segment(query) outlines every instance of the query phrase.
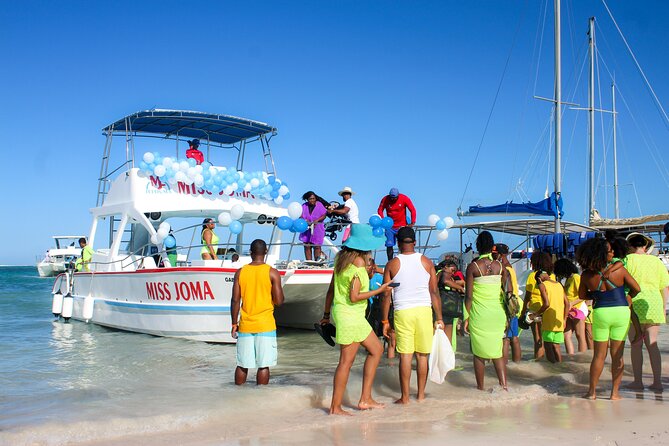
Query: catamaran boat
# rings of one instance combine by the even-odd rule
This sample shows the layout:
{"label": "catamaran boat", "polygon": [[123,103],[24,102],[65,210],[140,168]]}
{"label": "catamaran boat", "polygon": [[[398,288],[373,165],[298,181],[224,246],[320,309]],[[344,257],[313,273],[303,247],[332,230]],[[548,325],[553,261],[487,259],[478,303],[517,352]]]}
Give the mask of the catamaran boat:
{"label": "catamaran boat", "polygon": [[53,236],[55,246],[47,250],[44,257],[38,257],[37,268],[40,277],[47,277],[56,276],[61,273],[65,272],[69,264],[73,263],[80,256],[81,252],[78,241],[82,236]]}
{"label": "catamaran boat", "polygon": [[[103,128],[106,141],[103,152],[96,207],[90,210],[93,218],[88,241],[94,252],[91,262],[80,272],[66,271],[57,277],[53,286],[53,315],[134,332],[212,342],[232,343],[230,305],[234,275],[240,266],[250,262],[249,245],[254,238],[261,238],[269,244],[266,262],[280,271],[286,302],[274,312],[279,325],[309,329],[320,319],[325,295],[332,276],[332,262],[308,262],[292,259],[293,247],[297,230],[283,232],[278,224],[290,214],[281,203],[290,196],[286,184],[277,177],[269,142],[278,131],[268,124],[236,117],[198,112],[155,109],[133,113]],[[220,237],[216,260],[202,260],[200,252],[204,245],[201,236],[203,218],[218,220],[216,231]],[[204,163],[183,157],[186,138],[202,140]],[[223,167],[216,157],[233,154],[232,167]],[[325,249],[332,260],[337,249],[326,241]],[[156,144],[169,145],[168,151],[155,151]],[[135,152],[140,140],[148,151]],[[289,234],[293,241],[283,241],[283,234]],[[253,162],[262,169],[252,172]],[[255,158],[249,156],[256,147]]]}

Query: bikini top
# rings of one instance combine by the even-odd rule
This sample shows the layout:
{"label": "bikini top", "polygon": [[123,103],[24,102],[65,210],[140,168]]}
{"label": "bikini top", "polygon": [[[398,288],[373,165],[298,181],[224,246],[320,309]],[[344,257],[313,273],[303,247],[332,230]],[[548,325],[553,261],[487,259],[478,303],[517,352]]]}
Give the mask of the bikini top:
{"label": "bikini top", "polygon": [[[592,291],[589,293],[594,301],[593,308],[600,308],[622,306],[629,306],[627,299],[624,285],[618,286],[618,287],[607,278],[605,279],[603,273],[601,271],[597,273],[600,275],[600,281],[597,287],[597,290]],[[601,290],[604,279],[612,289],[609,290]],[[604,270],[608,269],[608,267]]]}
{"label": "bikini top", "polygon": [[[479,256],[479,259],[487,258],[492,262],[488,265],[486,265],[486,269],[488,274],[483,274],[477,262],[473,262],[477,268],[479,272],[480,276],[473,278],[475,280],[481,277],[490,276],[501,276],[503,267],[502,263],[498,260],[492,260],[492,254],[484,254]],[[492,268],[492,263],[496,262],[500,264],[500,274],[494,274]]]}

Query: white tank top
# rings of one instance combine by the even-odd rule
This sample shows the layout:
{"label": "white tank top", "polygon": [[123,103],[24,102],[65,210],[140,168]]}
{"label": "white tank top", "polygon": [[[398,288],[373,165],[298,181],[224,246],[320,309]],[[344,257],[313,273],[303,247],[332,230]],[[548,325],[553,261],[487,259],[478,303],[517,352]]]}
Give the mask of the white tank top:
{"label": "white tank top", "polygon": [[394,310],[402,310],[417,307],[431,307],[431,296],[429,290],[429,283],[430,275],[425,269],[421,261],[423,255],[417,252],[412,254],[398,254],[397,257],[400,262],[400,267],[398,273],[393,277],[393,281],[401,284],[393,290],[393,302]]}

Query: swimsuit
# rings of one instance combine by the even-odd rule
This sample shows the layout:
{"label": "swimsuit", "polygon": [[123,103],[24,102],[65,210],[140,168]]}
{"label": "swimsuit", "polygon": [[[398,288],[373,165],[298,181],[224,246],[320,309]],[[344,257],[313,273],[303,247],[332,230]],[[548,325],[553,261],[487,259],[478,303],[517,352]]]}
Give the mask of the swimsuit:
{"label": "swimsuit", "polygon": [[[624,286],[616,287],[609,279],[605,279],[602,273],[599,272],[601,278],[596,290],[589,292],[594,301],[593,308],[593,319],[592,328],[594,341],[599,342],[606,342],[610,340],[619,341],[624,341],[628,333],[630,318],[630,311],[628,302],[626,298]],[[600,290],[604,280],[613,288],[609,290]]]}
{"label": "swimsuit", "polygon": [[[469,315],[469,328],[472,351],[474,355],[484,359],[494,359],[502,357],[503,340],[507,321],[506,313],[504,307],[501,285],[501,274],[483,275],[478,264],[474,262],[481,275],[474,278],[472,303]],[[500,270],[504,267],[500,264]]]}

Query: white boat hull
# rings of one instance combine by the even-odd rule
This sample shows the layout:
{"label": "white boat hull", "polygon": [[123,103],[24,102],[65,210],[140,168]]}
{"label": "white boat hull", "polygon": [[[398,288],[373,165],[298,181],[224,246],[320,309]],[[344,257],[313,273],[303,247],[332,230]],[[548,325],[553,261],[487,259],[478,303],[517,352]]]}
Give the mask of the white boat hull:
{"label": "white boat hull", "polygon": [[[118,329],[160,336],[175,337],[209,342],[226,343],[237,342],[230,336],[231,326],[230,302],[235,269],[227,268],[187,268],[152,269],[124,272],[75,273],[71,293],[74,299],[72,318]],[[313,323],[318,321],[322,313],[324,298],[332,275],[332,270],[290,270],[281,272],[284,284],[285,304],[276,311],[277,325],[298,328],[313,328]],[[56,280],[53,291],[67,295],[66,275],[61,275]],[[90,314],[90,304],[93,310],[90,318],[85,317],[85,306]],[[85,305],[86,296],[94,301]]]}

